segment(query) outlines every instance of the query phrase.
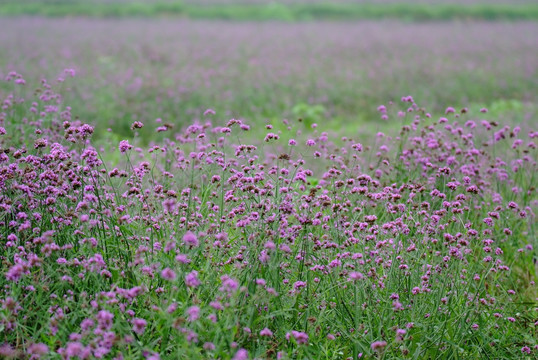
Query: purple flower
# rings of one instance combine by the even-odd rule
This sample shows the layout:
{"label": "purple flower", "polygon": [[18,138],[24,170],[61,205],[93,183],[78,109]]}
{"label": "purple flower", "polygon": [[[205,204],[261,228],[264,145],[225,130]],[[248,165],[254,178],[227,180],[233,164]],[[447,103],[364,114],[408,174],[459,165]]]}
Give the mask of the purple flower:
{"label": "purple flower", "polygon": [[132,130],[137,129],[139,129],[143,127],[144,125],[143,123],[139,121],[136,121],[132,123],[131,128]]}
{"label": "purple flower", "polygon": [[379,351],[383,350],[387,345],[387,342],[383,341],[376,341],[371,344],[371,349],[375,351]]}
{"label": "purple flower", "polygon": [[147,325],[147,321],[143,319],[139,318],[136,318],[132,320],[133,327],[133,331],[139,335],[141,335],[144,333],[146,325]]}
{"label": "purple flower", "polygon": [[49,350],[48,346],[42,343],[32,343],[28,348],[28,354],[33,355],[35,356],[32,358],[40,358],[41,355],[46,355],[49,351]]}
{"label": "purple flower", "polygon": [[121,142],[120,140],[119,147],[120,153],[124,153],[128,150],[132,149],[133,147],[133,146],[129,144],[127,140],[122,140]]}
{"label": "purple flower", "polygon": [[188,287],[192,287],[193,288],[199,286],[201,283],[198,278],[198,272],[194,270],[192,272],[188,273],[185,277],[185,283]]}
{"label": "purple flower", "polygon": [[232,359],[233,360],[248,360],[249,357],[248,352],[248,351],[242,348],[238,350]]}
{"label": "purple flower", "polygon": [[13,266],[7,271],[5,277],[6,275],[7,280],[17,282],[22,276],[24,272],[24,267],[22,264],[18,263]]}
{"label": "purple flower", "polygon": [[187,309],[188,320],[191,322],[193,322],[199,319],[200,315],[200,308],[197,306],[192,306]]}
{"label": "purple flower", "polygon": [[223,292],[226,292],[230,294],[234,292],[238,289],[239,285],[237,281],[233,279],[226,275],[225,275],[221,277],[222,284],[219,290]]}
{"label": "purple flower", "polygon": [[183,240],[187,246],[196,247],[200,244],[199,243],[197,236],[193,233],[189,231],[183,235]]}
{"label": "purple flower", "polygon": [[[292,335],[298,345],[305,344],[309,343],[308,342],[309,337],[306,333],[293,330],[291,332],[291,337]],[[290,336],[289,332],[286,336],[286,337],[289,341]]]}
{"label": "purple flower", "polygon": [[161,277],[166,280],[171,281],[175,280],[177,276],[176,277],[176,273],[173,270],[169,268],[166,268],[161,271]]}
{"label": "purple flower", "polygon": [[269,329],[267,327],[263,329],[260,332],[260,336],[265,336],[269,337],[273,336],[273,332]]}
{"label": "purple flower", "polygon": [[111,328],[112,327],[114,315],[108,311],[106,310],[102,310],[98,312],[97,316],[97,320],[99,328],[107,330]]}

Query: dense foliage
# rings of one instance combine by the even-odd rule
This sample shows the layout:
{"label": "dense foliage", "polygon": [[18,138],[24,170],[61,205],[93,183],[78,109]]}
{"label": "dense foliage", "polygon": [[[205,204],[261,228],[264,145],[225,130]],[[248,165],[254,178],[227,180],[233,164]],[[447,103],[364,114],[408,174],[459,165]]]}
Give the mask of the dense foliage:
{"label": "dense foliage", "polygon": [[289,21],[336,20],[356,20],[394,18],[415,21],[442,21],[459,19],[490,20],[538,20],[538,6],[533,2],[524,0],[500,3],[496,1],[477,1],[467,2],[455,1],[435,3],[414,0],[404,1],[386,1],[382,2],[364,1],[262,1],[230,0],[222,1],[170,1],[80,0],[24,0],[6,0],[0,10],[0,15],[37,15],[57,17],[72,16],[110,17],[115,18],[133,16],[147,17],[164,16],[179,16],[197,19],[210,19],[252,21],[265,21],[270,20]]}

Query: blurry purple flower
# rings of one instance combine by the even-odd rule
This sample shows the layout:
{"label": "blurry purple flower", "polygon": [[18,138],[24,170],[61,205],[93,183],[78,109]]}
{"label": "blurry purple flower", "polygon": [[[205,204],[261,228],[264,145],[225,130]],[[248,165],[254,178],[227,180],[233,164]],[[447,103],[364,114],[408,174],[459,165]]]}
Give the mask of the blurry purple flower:
{"label": "blurry purple flower", "polygon": [[161,271],[161,277],[166,280],[171,281],[175,280],[177,276],[176,277],[176,273],[173,270],[169,268],[166,268]]}
{"label": "blurry purple flower", "polygon": [[[309,343],[308,342],[309,337],[306,333],[293,330],[291,332],[291,337],[292,335],[298,345],[305,344]],[[288,333],[287,332],[286,337],[289,341],[290,337],[290,333]]]}
{"label": "blurry purple flower", "polygon": [[108,329],[112,327],[114,315],[108,311],[106,310],[102,310],[98,312],[97,316],[97,320],[98,324],[101,329]]}
{"label": "blurry purple flower", "polygon": [[11,267],[7,272],[5,276],[6,276],[7,280],[17,282],[22,276],[24,272],[24,267],[23,265],[18,263]]}
{"label": "blurry purple flower", "polygon": [[144,333],[146,325],[147,325],[147,321],[143,319],[139,318],[136,318],[132,320],[133,327],[133,331],[139,335],[141,335]]}
{"label": "blurry purple flower", "polygon": [[200,244],[199,243],[197,236],[193,233],[189,231],[183,235],[183,240],[187,246],[196,247]]}
{"label": "blurry purple flower", "polygon": [[375,351],[382,350],[387,346],[387,342],[383,341],[376,341],[371,344],[371,349]]}
{"label": "blurry purple flower", "polygon": [[194,270],[192,272],[188,273],[185,277],[185,284],[189,287],[194,287],[192,288],[199,286],[201,282],[199,280],[197,276],[198,276],[198,272]]}
{"label": "blurry purple flower", "polygon": [[33,355],[32,358],[37,359],[39,359],[41,355],[46,355],[49,351],[49,350],[48,346],[42,343],[34,343],[29,346],[27,351],[29,355]]}
{"label": "blurry purple flower", "polygon": [[236,353],[232,359],[233,360],[248,360],[248,351],[244,349],[239,349]]}
{"label": "blurry purple flower", "polygon": [[269,337],[273,336],[273,332],[269,329],[267,327],[263,329],[260,332],[260,336],[265,336]]}
{"label": "blurry purple flower", "polygon": [[200,308],[197,306],[192,306],[187,309],[188,320],[191,322],[193,322],[199,319],[200,315]]}

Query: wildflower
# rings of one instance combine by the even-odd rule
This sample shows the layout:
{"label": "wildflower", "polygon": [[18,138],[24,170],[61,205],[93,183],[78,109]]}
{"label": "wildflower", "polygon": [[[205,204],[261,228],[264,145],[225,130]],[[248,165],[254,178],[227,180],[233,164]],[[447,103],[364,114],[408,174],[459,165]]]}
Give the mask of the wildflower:
{"label": "wildflower", "polygon": [[309,343],[308,342],[309,337],[306,333],[293,330],[292,329],[291,334],[289,333],[286,334],[286,339],[288,340],[292,337],[294,338],[298,345],[305,344]]}
{"label": "wildflower", "polygon": [[2,356],[6,358],[15,358],[17,355],[19,353],[8,344],[7,343],[5,344],[0,345],[0,356]]}
{"label": "wildflower", "polygon": [[200,244],[199,243],[198,239],[195,234],[189,231],[183,235],[183,240],[185,243],[187,245],[191,247],[196,247]]}
{"label": "wildflower", "polygon": [[32,343],[28,348],[28,354],[33,355],[32,359],[33,358],[36,359],[40,358],[41,354],[42,355],[48,354],[49,350],[48,346],[42,343]]}
{"label": "wildflower", "polygon": [[127,140],[121,140],[119,146],[120,153],[124,153],[128,150],[132,149],[133,147],[133,146],[129,144]]}
{"label": "wildflower", "polygon": [[22,264],[18,263],[13,266],[7,271],[6,276],[7,280],[17,282],[22,276],[24,272],[24,267]]}
{"label": "wildflower", "polygon": [[68,342],[66,347],[65,349],[65,353],[68,358],[78,357],[82,357],[83,352],[85,348],[83,344],[79,342]]}
{"label": "wildflower", "polygon": [[225,275],[221,277],[222,284],[219,290],[223,292],[226,292],[230,294],[236,291],[237,290],[239,285],[237,281],[231,278],[226,275]]}
{"label": "wildflower", "polygon": [[104,310],[98,311],[97,318],[99,328],[106,330],[109,329],[112,325],[114,315],[108,311]]}
{"label": "wildflower", "polygon": [[134,121],[136,122],[133,122],[131,126],[131,130],[138,129],[142,128],[144,125],[143,123],[139,121]]}
{"label": "wildflower", "polygon": [[371,344],[371,349],[375,351],[381,351],[387,346],[387,342],[383,341],[376,341]]}
{"label": "wildflower", "polygon": [[175,258],[176,261],[182,264],[189,264],[190,262],[190,260],[187,255],[183,254],[177,254]]}
{"label": "wildflower", "polygon": [[194,270],[193,270],[185,276],[185,284],[189,287],[193,288],[199,286],[201,283],[198,278],[198,272]]}
{"label": "wildflower", "polygon": [[212,342],[206,342],[205,344],[204,342],[203,349],[207,351],[211,351],[215,350],[216,347],[215,346]]}
{"label": "wildflower", "polygon": [[396,332],[396,341],[398,341],[400,342],[404,340],[404,337],[407,332],[405,329],[397,329]]}
{"label": "wildflower", "polygon": [[166,268],[161,271],[161,277],[166,280],[171,281],[175,280],[177,276],[176,277],[176,273],[173,270],[169,268]]}
{"label": "wildflower", "polygon": [[133,326],[133,331],[139,335],[141,335],[144,333],[146,325],[147,325],[147,321],[143,319],[139,318],[135,318],[132,322]]}
{"label": "wildflower", "polygon": [[248,360],[248,351],[242,348],[238,350],[232,359],[233,360]]}
{"label": "wildflower", "polygon": [[362,273],[358,272],[351,272],[350,274],[349,272],[348,280],[351,281],[356,281],[361,280],[365,277],[364,276]]}
{"label": "wildflower", "polygon": [[200,315],[200,308],[197,306],[192,306],[187,309],[188,320],[191,322],[193,322],[199,319]]}
{"label": "wildflower", "polygon": [[265,328],[264,329],[260,331],[260,336],[265,336],[269,337],[273,336],[273,332],[269,329],[267,327]]}

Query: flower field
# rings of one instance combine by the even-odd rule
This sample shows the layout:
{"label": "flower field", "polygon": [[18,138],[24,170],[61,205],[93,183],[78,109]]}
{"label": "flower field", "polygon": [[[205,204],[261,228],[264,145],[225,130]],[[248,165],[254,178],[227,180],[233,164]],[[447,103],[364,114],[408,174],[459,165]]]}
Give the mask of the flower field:
{"label": "flower field", "polygon": [[[60,19],[1,19],[11,31],[0,33],[0,44],[11,51],[0,53],[0,301],[0,359],[533,359],[538,355],[537,226],[537,75],[536,37],[530,36],[537,28],[535,23],[409,24],[389,22],[298,24],[221,23],[159,20],[160,27],[145,20]],[[289,31],[291,40],[271,43]]]}
{"label": "flower field", "polygon": [[[376,22],[252,23],[166,19],[78,19],[6,18],[1,20],[7,30],[0,33],[0,49],[0,63],[3,77],[13,70],[36,82],[44,78],[54,81],[66,67],[77,69],[77,81],[64,85],[63,95],[77,116],[97,126],[95,138],[111,137],[118,142],[131,134],[129,126],[136,120],[161,118],[180,127],[188,126],[210,107],[224,117],[250,119],[261,122],[309,116],[303,105],[322,106],[318,114],[311,114],[312,121],[327,123],[328,128],[345,128],[351,132],[364,131],[367,135],[376,129],[369,126],[377,121],[376,108],[378,104],[410,94],[431,111],[442,112],[449,105],[466,106],[476,111],[486,106],[494,118],[516,123],[528,122],[538,114],[538,55],[537,22],[502,23],[472,22],[406,23],[389,20]],[[28,97],[32,95],[34,87],[30,85],[16,91]],[[0,84],[5,93],[12,91],[10,84]],[[156,137],[142,133],[146,144]],[[387,121],[385,127],[395,124]]]}

